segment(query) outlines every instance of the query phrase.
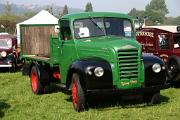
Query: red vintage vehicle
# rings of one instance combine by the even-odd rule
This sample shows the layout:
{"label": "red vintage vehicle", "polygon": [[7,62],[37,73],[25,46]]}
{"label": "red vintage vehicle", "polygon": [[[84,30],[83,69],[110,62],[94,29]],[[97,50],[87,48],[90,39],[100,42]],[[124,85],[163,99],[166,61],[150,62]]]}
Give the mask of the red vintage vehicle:
{"label": "red vintage vehicle", "polygon": [[143,52],[156,55],[160,57],[166,64],[168,71],[168,77],[170,81],[175,81],[180,82],[180,25],[179,27],[175,26],[146,26],[148,27],[141,28],[137,30],[136,35],[137,40],[142,44],[142,48]]}
{"label": "red vintage vehicle", "polygon": [[16,69],[19,56],[19,54],[18,49],[16,36],[11,35],[7,33],[0,33],[0,67],[3,68],[1,67],[5,68],[9,68],[11,71],[15,71],[15,69]]}

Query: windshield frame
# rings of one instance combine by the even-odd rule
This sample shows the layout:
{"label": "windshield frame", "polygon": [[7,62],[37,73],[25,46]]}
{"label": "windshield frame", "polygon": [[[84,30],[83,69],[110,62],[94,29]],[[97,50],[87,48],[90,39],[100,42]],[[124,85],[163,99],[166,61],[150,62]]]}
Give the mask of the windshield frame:
{"label": "windshield frame", "polygon": [[[72,34],[73,32],[73,37],[76,39],[82,39],[89,38],[100,37],[105,36],[103,37],[110,36],[114,36],[122,38],[122,37],[129,38],[134,38],[135,30],[134,31],[133,21],[130,19],[126,18],[112,17],[91,17],[91,16],[88,18],[84,18],[76,19],[74,20],[72,25],[73,25],[72,29],[73,28],[72,32],[73,30]],[[77,38],[75,34],[75,22],[79,21],[80,20],[87,20],[85,19],[89,20],[88,19],[92,22],[94,21],[92,20],[101,19],[102,19],[103,25],[105,26],[104,18],[105,20],[107,18],[112,18],[116,19],[125,20],[129,21],[129,22],[131,26],[131,36],[128,37],[126,36],[110,35],[109,34],[108,36],[107,31],[105,27],[101,29],[104,30],[105,30],[103,35],[93,36],[85,37],[81,37]]]}

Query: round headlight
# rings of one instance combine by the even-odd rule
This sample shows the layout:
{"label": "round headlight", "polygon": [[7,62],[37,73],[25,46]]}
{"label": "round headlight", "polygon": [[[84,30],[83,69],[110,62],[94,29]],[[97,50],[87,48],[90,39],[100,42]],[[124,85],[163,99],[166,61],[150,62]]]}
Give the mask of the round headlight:
{"label": "round headlight", "polygon": [[98,67],[96,68],[95,68],[94,72],[95,76],[99,77],[103,76],[104,72],[104,69],[102,67]]}
{"label": "round headlight", "polygon": [[7,56],[7,52],[6,51],[2,51],[1,54],[2,57],[6,57]]}
{"label": "round headlight", "polygon": [[161,70],[161,65],[157,63],[156,63],[152,66],[152,70],[156,73],[159,73]]}

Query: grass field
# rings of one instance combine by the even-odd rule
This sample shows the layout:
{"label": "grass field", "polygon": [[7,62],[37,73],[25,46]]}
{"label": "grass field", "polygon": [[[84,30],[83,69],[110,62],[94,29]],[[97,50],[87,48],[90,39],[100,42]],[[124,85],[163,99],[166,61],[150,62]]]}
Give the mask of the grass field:
{"label": "grass field", "polygon": [[95,101],[96,105],[92,105],[89,110],[84,112],[78,113],[74,111],[70,98],[70,95],[65,94],[59,91],[54,93],[37,96],[32,94],[30,86],[29,78],[21,75],[21,72],[13,73],[5,73],[1,72],[0,75],[0,119],[9,120],[68,120],[176,120],[180,119],[180,89],[175,88],[171,88],[166,90],[161,90],[161,103],[156,105],[150,105],[143,103],[138,100],[116,100],[104,102],[100,105],[98,101],[104,101],[104,99],[100,98]]}

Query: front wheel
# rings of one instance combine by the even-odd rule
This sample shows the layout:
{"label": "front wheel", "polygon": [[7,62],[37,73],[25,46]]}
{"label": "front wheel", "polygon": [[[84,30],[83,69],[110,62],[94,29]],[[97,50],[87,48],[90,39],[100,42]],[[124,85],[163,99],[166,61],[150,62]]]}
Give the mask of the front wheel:
{"label": "front wheel", "polygon": [[80,78],[79,74],[75,73],[72,75],[72,100],[74,109],[79,112],[83,111],[87,108],[86,105],[85,99],[85,95],[80,83]]}
{"label": "front wheel", "polygon": [[144,94],[143,97],[144,102],[152,104],[156,104],[159,103],[160,99],[160,91],[157,92]]}
{"label": "front wheel", "polygon": [[33,66],[31,70],[31,76],[30,74],[31,80],[31,87],[34,94],[43,94],[44,92],[44,88],[42,84],[39,79],[38,72],[38,68],[34,66]]}
{"label": "front wheel", "polygon": [[180,70],[180,66],[176,60],[173,60],[169,61],[167,66],[168,70],[168,75],[170,79],[171,80],[175,78],[179,72]]}

